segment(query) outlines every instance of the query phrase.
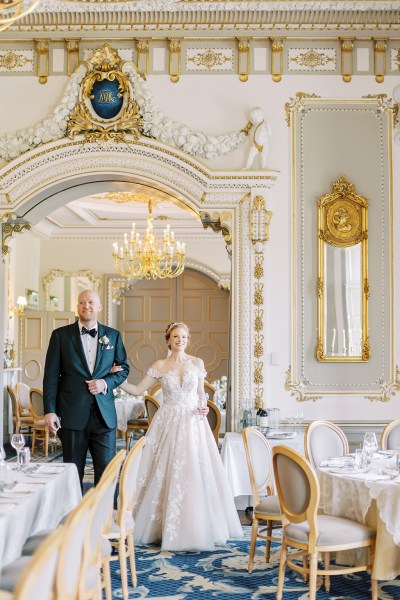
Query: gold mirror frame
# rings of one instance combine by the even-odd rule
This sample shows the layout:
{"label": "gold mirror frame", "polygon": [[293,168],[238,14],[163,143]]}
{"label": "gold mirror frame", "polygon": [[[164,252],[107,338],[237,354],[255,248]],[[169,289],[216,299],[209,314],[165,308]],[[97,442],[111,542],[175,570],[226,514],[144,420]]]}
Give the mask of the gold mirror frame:
{"label": "gold mirror frame", "polygon": [[[355,186],[343,176],[333,184],[331,193],[318,198],[318,280],[317,285],[318,307],[318,322],[316,356],[318,362],[361,362],[368,361],[371,356],[368,328],[368,304],[369,292],[368,269],[368,200],[355,192]],[[326,345],[325,326],[325,316],[327,300],[326,284],[325,244],[340,248],[347,248],[361,243],[361,351],[361,355],[326,355],[325,350]]]}
{"label": "gold mirror frame", "polygon": [[55,278],[59,277],[63,278],[67,276],[74,277],[86,277],[93,285],[93,290],[98,292],[100,288],[101,283],[101,279],[95,276],[91,270],[85,269],[82,270],[69,272],[70,271],[64,271],[60,269],[52,269],[48,274],[42,277],[43,288],[45,295],[45,310],[52,310],[50,298],[50,284]]}

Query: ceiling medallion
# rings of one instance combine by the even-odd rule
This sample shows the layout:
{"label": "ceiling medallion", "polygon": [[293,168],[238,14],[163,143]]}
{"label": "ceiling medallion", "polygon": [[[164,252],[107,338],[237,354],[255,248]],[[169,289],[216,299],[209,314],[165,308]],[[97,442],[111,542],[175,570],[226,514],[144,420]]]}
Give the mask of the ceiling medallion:
{"label": "ceiling medallion", "polygon": [[127,77],[121,70],[122,61],[116,50],[106,44],[101,48],[95,51],[88,65],[91,69],[82,82],[80,93],[80,101],[75,107],[68,122],[67,129],[68,136],[72,139],[76,136],[83,135],[87,142],[123,141],[128,143],[126,135],[132,136],[134,141],[139,139],[142,128],[142,120],[138,112],[138,106],[133,99],[133,93],[131,85]]}

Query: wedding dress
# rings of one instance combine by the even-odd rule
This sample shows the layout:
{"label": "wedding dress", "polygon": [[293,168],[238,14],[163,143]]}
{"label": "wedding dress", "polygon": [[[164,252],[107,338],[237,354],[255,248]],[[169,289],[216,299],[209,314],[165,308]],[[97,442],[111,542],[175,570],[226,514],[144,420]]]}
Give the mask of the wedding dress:
{"label": "wedding dress", "polygon": [[[163,402],[154,417],[147,433],[137,480],[137,495],[133,512],[135,521],[135,541],[140,544],[161,544],[162,550],[177,551],[195,550],[200,551],[213,550],[216,545],[224,544],[228,539],[242,537],[242,531],[227,477],[212,433],[206,418],[197,414],[198,396],[197,392],[199,376],[195,371],[186,371],[181,379],[175,372],[163,373],[151,368],[147,374],[161,382],[163,395]],[[206,376],[202,372],[201,379]]]}

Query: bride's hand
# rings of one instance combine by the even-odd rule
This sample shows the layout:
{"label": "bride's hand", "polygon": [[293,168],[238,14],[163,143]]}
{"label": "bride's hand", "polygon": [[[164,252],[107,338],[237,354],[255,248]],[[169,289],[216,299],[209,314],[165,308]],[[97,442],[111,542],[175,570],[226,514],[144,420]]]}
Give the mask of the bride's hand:
{"label": "bride's hand", "polygon": [[207,416],[207,415],[209,411],[209,407],[207,406],[203,407],[198,407],[198,414],[202,416]]}
{"label": "bride's hand", "polygon": [[117,365],[114,363],[110,371],[110,373],[115,373],[120,371],[123,370],[121,366]]}

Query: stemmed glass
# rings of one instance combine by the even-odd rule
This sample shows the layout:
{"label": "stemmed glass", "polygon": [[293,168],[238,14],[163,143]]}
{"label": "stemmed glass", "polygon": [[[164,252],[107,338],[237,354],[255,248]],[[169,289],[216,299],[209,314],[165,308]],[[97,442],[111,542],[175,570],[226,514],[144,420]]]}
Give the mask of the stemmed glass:
{"label": "stemmed glass", "polygon": [[21,470],[21,466],[19,460],[19,454],[20,450],[24,447],[25,443],[25,439],[23,434],[19,433],[16,433],[12,435],[11,442],[11,446],[16,450],[17,454],[17,470]]}
{"label": "stemmed glass", "polygon": [[4,464],[6,458],[6,454],[3,446],[1,444],[0,447],[0,464]]}

